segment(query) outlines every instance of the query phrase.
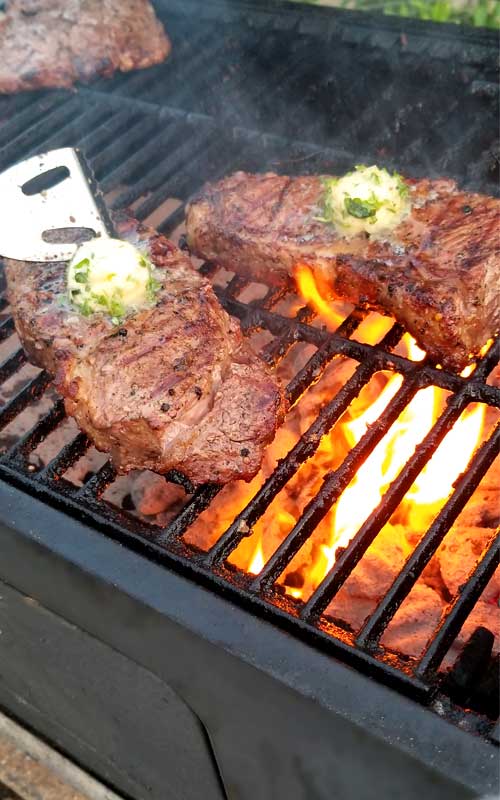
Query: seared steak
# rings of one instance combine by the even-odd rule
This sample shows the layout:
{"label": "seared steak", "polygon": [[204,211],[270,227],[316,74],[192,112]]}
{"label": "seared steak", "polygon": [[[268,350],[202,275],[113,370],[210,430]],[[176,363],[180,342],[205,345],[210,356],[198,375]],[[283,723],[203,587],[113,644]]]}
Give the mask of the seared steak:
{"label": "seared steak", "polygon": [[410,215],[393,230],[388,241],[371,240],[364,234],[348,239],[339,236],[332,225],[320,221],[323,188],[320,177],[288,177],[271,174],[255,175],[239,172],[215,184],[206,186],[191,202],[187,218],[188,241],[193,253],[202,258],[215,261],[230,270],[270,284],[291,275],[299,262],[309,265],[333,296],[386,311],[403,324],[432,359],[449,369],[460,370],[500,328],[500,238],[498,232],[500,201],[491,197],[459,191],[452,180],[408,181],[413,206]]}
{"label": "seared steak", "polygon": [[19,335],[31,361],[53,374],[58,391],[64,396],[66,409],[100,450],[109,451],[119,471],[125,472],[133,468],[147,468],[163,474],[172,468],[183,472],[195,485],[208,481],[224,483],[236,478],[251,479],[260,467],[264,447],[273,437],[284,411],[283,396],[273,376],[242,338],[238,324],[221,308],[209,283],[194,269],[188,257],[165,238],[131,220],[121,220],[118,226],[119,235],[141,249],[161,273],[159,290],[154,305],[126,319],[119,328],[102,314],[86,318],[63,302],[66,295],[66,263],[37,264],[12,261],[6,263],[8,294]]}
{"label": "seared steak", "polygon": [[8,93],[46,87],[70,87],[77,81],[87,81],[98,75],[109,77],[116,71],[128,71],[153,65],[164,60],[170,51],[170,43],[148,0],[12,0],[8,0],[6,14],[0,13],[0,92]]}

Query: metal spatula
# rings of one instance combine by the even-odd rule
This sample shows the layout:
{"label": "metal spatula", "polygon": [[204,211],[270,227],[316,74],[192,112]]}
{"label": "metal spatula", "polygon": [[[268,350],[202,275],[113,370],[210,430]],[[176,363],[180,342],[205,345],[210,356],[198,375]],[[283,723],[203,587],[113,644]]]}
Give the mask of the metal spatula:
{"label": "metal spatula", "polygon": [[[82,154],[74,148],[62,148],[31,157],[11,167],[0,175],[0,203],[2,210],[2,219],[0,225],[0,256],[23,261],[65,261],[72,258],[81,240],[114,235],[113,225],[92,173]],[[56,235],[59,242],[54,242]]]}

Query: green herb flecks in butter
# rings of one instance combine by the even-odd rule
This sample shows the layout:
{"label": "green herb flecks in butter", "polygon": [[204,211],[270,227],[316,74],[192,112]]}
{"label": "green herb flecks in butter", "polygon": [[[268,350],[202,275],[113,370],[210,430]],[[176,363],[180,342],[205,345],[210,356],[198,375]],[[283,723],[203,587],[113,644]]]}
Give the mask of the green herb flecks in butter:
{"label": "green herb flecks in butter", "polygon": [[323,222],[333,224],[342,236],[352,236],[365,232],[376,238],[382,237],[398,225],[410,210],[409,187],[398,173],[390,174],[386,169],[373,166],[357,165],[354,170],[339,178],[323,178],[322,214],[318,219]]}
{"label": "green herb flecks in butter", "polygon": [[129,243],[118,239],[97,239],[83,244],[79,247],[69,266],[67,276],[67,287],[69,302],[84,316],[90,316],[95,313],[102,313],[108,315],[114,324],[119,324],[124,317],[154,302],[157,293],[161,286],[160,282],[156,279],[153,265],[142,253]]}

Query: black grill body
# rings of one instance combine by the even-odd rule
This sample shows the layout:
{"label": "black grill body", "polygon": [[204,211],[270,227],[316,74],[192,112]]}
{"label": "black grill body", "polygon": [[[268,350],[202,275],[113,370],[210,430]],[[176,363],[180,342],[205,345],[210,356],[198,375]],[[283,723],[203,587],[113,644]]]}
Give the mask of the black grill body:
{"label": "black grill body", "polygon": [[437,714],[322,653],[220,595],[137,554],[37,500],[25,504],[23,493],[13,487],[0,487],[2,516],[10,524],[2,526],[2,571],[0,618],[2,622],[0,704],[127,796],[142,800],[146,797],[214,798],[331,798],[369,800],[383,796],[416,800],[424,794],[433,800],[457,800],[496,790],[496,747],[440,718],[444,711],[436,701]]}
{"label": "black grill body", "polygon": [[[357,309],[334,335],[310,324],[314,315],[302,308],[291,321],[275,311],[281,296],[270,291],[260,303],[246,304],[239,297],[246,283],[235,278],[218,295],[228,311],[240,318],[244,330],[266,329],[274,336],[264,355],[277,364],[298,340],[316,345],[316,353],[287,388],[293,403],[334,358],[351,357],[360,364],[344,393],[334,397],[312,433],[325,433],[377,369],[401,371],[405,382],[394,402],[336,472],[331,474],[301,520],[256,580],[228,567],[225,560],[242,538],[242,522],[251,526],[314,445],[307,437],[207,554],[186,546],[182,534],[218,493],[216,485],[201,487],[166,528],[147,524],[106,503],[101,496],[116,475],[108,462],[79,488],[61,479],[66,469],[86,451],[90,443],[80,434],[40,470],[30,469],[29,456],[64,420],[64,408],[57,398],[30,431],[0,452],[0,495],[2,614],[0,703],[130,797],[314,797],[365,798],[470,797],[496,789],[495,724],[452,703],[441,691],[439,669],[443,656],[498,564],[498,538],[493,535],[480,561],[420,659],[405,661],[377,646],[382,633],[498,453],[499,428],[485,441],[409,562],[358,637],[348,635],[321,614],[460,413],[473,400],[500,407],[500,392],[486,382],[498,358],[498,341],[467,381],[426,364],[416,366],[393,352],[402,332],[396,324],[379,347],[363,346],[350,338],[365,314]],[[234,170],[337,173],[359,162],[381,162],[413,176],[450,176],[474,190],[497,192],[497,41],[493,33],[276,3],[189,2],[156,3],[173,41],[173,56],[162,66],[67,92],[54,91],[0,100],[0,169],[44,149],[69,145],[82,147],[112,208],[130,206],[141,221],[153,216],[156,227],[168,235],[183,221],[183,205],[158,219],[158,209],[167,198],[186,200],[202,183]],[[306,605],[298,606],[275,592],[274,582],[362,461],[419,388],[432,383],[452,392],[448,406],[403,473]],[[47,394],[50,378],[41,372],[0,409],[1,428]],[[14,377],[26,360],[19,350],[0,364],[1,381]],[[6,312],[0,318],[0,339],[9,339],[14,325]]]}

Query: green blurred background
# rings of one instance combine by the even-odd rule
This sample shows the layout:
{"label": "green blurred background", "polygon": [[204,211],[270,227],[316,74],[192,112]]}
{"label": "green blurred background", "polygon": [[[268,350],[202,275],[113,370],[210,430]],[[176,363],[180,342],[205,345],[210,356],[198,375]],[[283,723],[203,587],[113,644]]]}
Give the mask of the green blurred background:
{"label": "green blurred background", "polygon": [[378,0],[299,0],[303,2],[376,12],[407,17],[411,17],[438,22],[444,22],[500,29],[500,0],[386,0],[382,2]]}

